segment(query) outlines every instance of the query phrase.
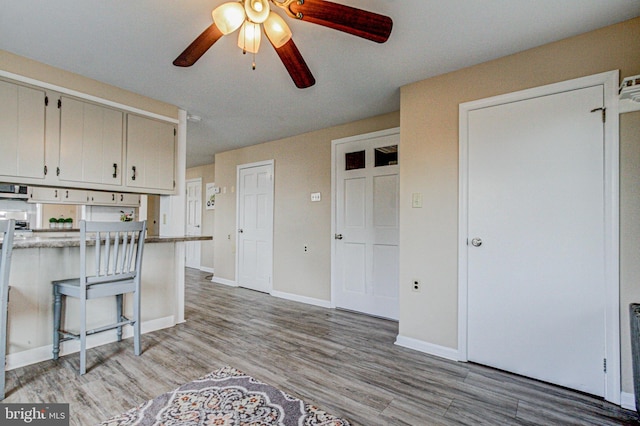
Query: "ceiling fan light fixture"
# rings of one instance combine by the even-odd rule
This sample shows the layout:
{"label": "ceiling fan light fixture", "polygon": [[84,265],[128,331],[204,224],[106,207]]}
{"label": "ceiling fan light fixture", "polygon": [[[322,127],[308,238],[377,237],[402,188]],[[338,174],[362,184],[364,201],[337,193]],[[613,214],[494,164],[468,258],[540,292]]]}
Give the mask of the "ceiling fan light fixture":
{"label": "ceiling fan light fixture", "polygon": [[259,49],[261,40],[261,36],[260,25],[247,21],[245,21],[240,30],[238,41],[238,46],[245,52],[253,53],[257,53]]}
{"label": "ceiling fan light fixture", "polygon": [[239,28],[245,20],[245,11],[243,5],[237,2],[228,2],[230,3],[225,3],[213,10],[212,17],[219,30],[225,35],[232,33]]}
{"label": "ceiling fan light fixture", "polygon": [[263,23],[268,17],[270,12],[269,1],[267,0],[244,0],[244,7],[246,15],[249,20],[254,23],[259,24]]}
{"label": "ceiling fan light fixture", "polygon": [[281,47],[291,39],[292,33],[290,29],[282,17],[272,11],[263,25],[265,32],[270,41],[276,49]]}

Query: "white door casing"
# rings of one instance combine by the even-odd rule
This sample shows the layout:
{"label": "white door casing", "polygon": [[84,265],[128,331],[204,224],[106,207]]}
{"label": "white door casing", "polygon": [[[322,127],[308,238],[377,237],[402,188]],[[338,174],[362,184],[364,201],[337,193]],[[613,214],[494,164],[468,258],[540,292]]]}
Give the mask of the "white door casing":
{"label": "white door casing", "polygon": [[[382,161],[376,166],[376,150],[383,159],[387,148],[395,147],[396,156],[400,143],[398,128],[333,141],[332,194],[333,207],[332,224],[334,238],[332,246],[332,306],[365,313],[371,315],[397,320],[399,316],[399,167],[396,160],[392,164]],[[365,159],[358,167],[347,170],[347,156],[359,152]]]}
{"label": "white door casing", "polygon": [[[459,356],[461,360],[473,360],[603,396],[614,404],[620,402],[620,382],[618,256],[618,123],[616,95],[618,76],[616,71],[464,104],[460,108],[459,335]],[[599,107],[606,107],[607,119],[603,126]],[[479,248],[471,245],[473,238],[483,239]],[[518,140],[518,144],[500,143],[510,138]],[[603,368],[604,358],[607,364],[606,375]],[[527,351],[533,345],[535,352]]]}
{"label": "white door casing", "polygon": [[273,240],[274,171],[274,160],[270,161],[239,165],[237,171],[237,238],[236,269],[237,284],[241,287],[268,293],[272,290]]}
{"label": "white door casing", "polygon": [[[186,180],[186,189],[187,195],[186,200],[187,204],[186,209],[186,234],[189,236],[200,236],[202,232],[202,178]],[[185,254],[186,266],[192,268],[201,268],[201,243],[197,241],[185,243]]]}

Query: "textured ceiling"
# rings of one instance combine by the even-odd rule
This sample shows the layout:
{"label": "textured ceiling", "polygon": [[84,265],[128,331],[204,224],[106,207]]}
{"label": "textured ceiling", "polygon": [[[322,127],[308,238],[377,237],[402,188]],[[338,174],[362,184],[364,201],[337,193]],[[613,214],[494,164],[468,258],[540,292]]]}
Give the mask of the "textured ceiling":
{"label": "textured ceiling", "polygon": [[236,46],[236,34],[221,39],[191,68],[178,68],[171,65],[174,58],[212,22],[210,11],[225,0],[58,0],[54,1],[22,0],[0,0],[0,49],[20,55],[179,106],[203,120],[188,126],[187,163],[189,167],[213,162],[213,154],[234,148],[282,138],[398,110],[400,105],[400,87],[413,82],[640,16],[640,0],[344,0],[340,3],[390,16],[395,24],[388,43],[378,44],[323,27],[286,18],[292,29],[295,42],[316,78],[316,86],[302,90],[296,88],[269,43],[264,43],[256,57],[257,69],[251,70],[252,55],[244,56]]}

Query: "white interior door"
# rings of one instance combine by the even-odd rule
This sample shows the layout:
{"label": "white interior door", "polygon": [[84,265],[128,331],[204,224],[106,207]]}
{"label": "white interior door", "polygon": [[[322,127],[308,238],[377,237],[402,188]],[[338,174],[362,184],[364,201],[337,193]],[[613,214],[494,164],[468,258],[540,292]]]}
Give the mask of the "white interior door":
{"label": "white interior door", "polygon": [[386,131],[338,141],[335,147],[335,232],[333,294],[336,307],[347,309],[392,319],[399,319],[399,172],[398,159],[399,133]]}
{"label": "white interior door", "polygon": [[[187,201],[186,216],[187,221],[186,228],[187,235],[192,236],[200,236],[202,231],[202,179],[186,180]],[[185,246],[185,266],[192,268],[201,268],[201,244],[198,240],[192,242],[187,242]]]}
{"label": "white interior door", "polygon": [[468,360],[601,396],[605,393],[605,375],[603,364],[605,357],[605,234],[604,125],[600,111],[591,112],[604,105],[603,85],[589,87],[473,110],[468,113],[468,232],[467,236],[468,284]]}
{"label": "white interior door", "polygon": [[270,292],[272,288],[273,234],[273,162],[240,165],[238,168],[237,201],[238,199],[237,278],[239,286],[262,292]]}

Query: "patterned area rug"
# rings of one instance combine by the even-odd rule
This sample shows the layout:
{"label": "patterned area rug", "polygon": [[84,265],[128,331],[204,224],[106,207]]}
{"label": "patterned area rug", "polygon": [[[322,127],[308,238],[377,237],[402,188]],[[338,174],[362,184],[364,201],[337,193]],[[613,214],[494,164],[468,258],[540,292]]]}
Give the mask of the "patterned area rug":
{"label": "patterned area rug", "polygon": [[267,384],[261,382],[231,367],[225,367],[186,384],[171,392],[166,393],[135,408],[101,423],[104,426],[114,426],[137,425],[143,426],[160,425],[190,426],[201,425],[222,425],[226,426],[259,425],[308,426],[314,425],[331,426],[350,426],[349,421],[338,418],[287,394]]}

